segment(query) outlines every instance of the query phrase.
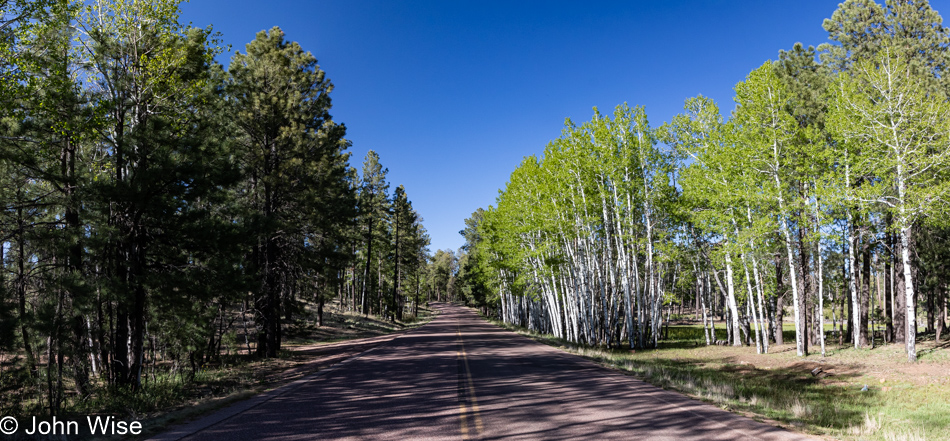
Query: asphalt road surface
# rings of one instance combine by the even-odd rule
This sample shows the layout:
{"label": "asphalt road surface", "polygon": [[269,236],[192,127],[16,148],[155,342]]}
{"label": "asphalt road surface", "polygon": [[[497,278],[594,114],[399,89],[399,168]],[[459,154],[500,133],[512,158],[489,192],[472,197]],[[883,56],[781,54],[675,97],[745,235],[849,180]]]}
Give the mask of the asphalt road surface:
{"label": "asphalt road surface", "polygon": [[280,440],[329,439],[404,440],[512,439],[539,440],[613,439],[636,440],[802,440],[809,438],[741,417],[675,393],[665,391],[638,380],[491,325],[466,308],[437,303],[440,315],[427,325],[396,338],[316,376],[296,382],[265,397],[225,409],[212,416],[162,434],[159,439],[218,440],[236,441],[266,439]]}

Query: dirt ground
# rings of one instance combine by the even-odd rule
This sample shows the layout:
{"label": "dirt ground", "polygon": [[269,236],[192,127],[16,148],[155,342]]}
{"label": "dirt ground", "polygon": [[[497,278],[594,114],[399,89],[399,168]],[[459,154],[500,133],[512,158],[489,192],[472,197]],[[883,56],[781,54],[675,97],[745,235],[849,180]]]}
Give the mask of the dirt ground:
{"label": "dirt ground", "polygon": [[790,369],[812,372],[825,384],[851,384],[862,383],[880,387],[883,393],[889,390],[887,384],[899,381],[921,386],[950,384],[950,343],[946,342],[936,345],[932,340],[922,342],[917,345],[919,360],[916,364],[907,362],[904,344],[890,344],[870,349],[856,350],[852,348],[827,345],[825,358],[815,352],[804,358],[796,356],[794,344],[770,345],[769,354],[756,354],[753,347],[714,346],[690,349],[691,358],[714,360],[716,364],[731,364],[751,370],[758,369]]}

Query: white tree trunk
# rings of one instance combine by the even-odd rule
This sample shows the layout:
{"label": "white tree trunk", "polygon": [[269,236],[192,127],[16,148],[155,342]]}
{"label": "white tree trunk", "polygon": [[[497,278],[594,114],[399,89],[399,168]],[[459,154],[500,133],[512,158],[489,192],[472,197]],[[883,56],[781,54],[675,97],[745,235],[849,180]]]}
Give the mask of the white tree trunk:
{"label": "white tree trunk", "polygon": [[906,212],[906,183],[904,179],[901,161],[897,160],[897,181],[899,201],[899,222],[902,248],[901,253],[905,284],[905,300],[906,348],[908,362],[916,362],[917,358],[915,345],[916,341],[916,311],[914,299],[914,292],[909,251],[911,225]]}
{"label": "white tree trunk", "polygon": [[815,320],[818,324],[818,333],[822,358],[826,355],[824,325],[823,304],[823,264],[821,244],[821,234],[820,229],[821,221],[818,198],[816,194],[814,209],[815,223],[815,231],[817,238],[816,242],[817,258],[817,274],[818,296],[818,306]]}
{"label": "white tree trunk", "polygon": [[733,338],[732,346],[742,346],[740,331],[739,318],[736,298],[735,297],[735,293],[731,255],[727,251],[726,256],[726,269],[727,301],[731,316],[731,326]]}
{"label": "white tree trunk", "polygon": [[[709,272],[705,273],[705,284],[706,304],[709,305],[709,316],[711,332],[711,340],[715,345],[718,341],[718,337],[716,336],[715,319],[715,299],[711,295],[712,291],[712,284]],[[717,282],[718,284],[718,277]]]}
{"label": "white tree trunk", "polygon": [[787,217],[784,205],[784,200],[781,182],[779,175],[779,163],[778,141],[773,141],[773,174],[776,187],[778,205],[779,207],[779,216],[778,220],[779,226],[785,240],[785,245],[788,261],[790,283],[792,288],[794,311],[794,319],[796,335],[796,351],[798,356],[806,356],[804,346],[804,335],[802,327],[802,312],[799,306],[799,296],[792,244],[787,222]]}
{"label": "white tree trunk", "polygon": [[694,264],[695,271],[697,275],[697,289],[698,298],[701,308],[701,313],[703,322],[704,334],[707,347],[711,344],[710,334],[708,325],[705,292],[705,284],[703,278]]}
{"label": "white tree trunk", "polygon": [[763,347],[762,345],[760,320],[756,313],[756,308],[751,307],[755,302],[755,295],[752,286],[752,280],[750,276],[746,260],[746,254],[742,255],[744,273],[745,273],[747,288],[747,312],[752,318],[752,331],[754,332],[755,336],[756,349],[759,354],[763,353]]}

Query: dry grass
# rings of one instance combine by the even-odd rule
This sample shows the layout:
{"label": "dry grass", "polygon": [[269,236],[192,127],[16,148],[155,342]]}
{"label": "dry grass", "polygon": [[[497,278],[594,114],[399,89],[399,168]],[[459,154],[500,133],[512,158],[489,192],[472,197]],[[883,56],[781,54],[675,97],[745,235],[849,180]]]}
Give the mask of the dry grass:
{"label": "dry grass", "polygon": [[790,401],[789,407],[789,411],[796,419],[801,420],[807,419],[811,416],[812,412],[811,406],[804,401],[800,397]]}
{"label": "dry grass", "polygon": [[883,437],[885,441],[925,441],[928,439],[922,433],[922,431],[914,429],[898,429],[895,431],[884,432]]}
{"label": "dry grass", "polygon": [[848,434],[855,436],[862,436],[873,435],[877,433],[881,427],[880,418],[877,416],[873,416],[869,413],[865,413],[863,424],[858,425],[848,428]]}

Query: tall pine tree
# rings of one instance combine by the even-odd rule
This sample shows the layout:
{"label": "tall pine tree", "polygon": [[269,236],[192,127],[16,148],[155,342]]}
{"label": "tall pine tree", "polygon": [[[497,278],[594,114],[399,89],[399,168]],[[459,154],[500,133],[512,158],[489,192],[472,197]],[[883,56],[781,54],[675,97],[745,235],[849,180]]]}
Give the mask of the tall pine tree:
{"label": "tall pine tree", "polygon": [[251,233],[249,269],[257,287],[255,303],[258,332],[257,356],[276,357],[281,343],[281,309],[284,301],[296,293],[295,278],[314,257],[315,248],[307,245],[307,237],[320,243],[315,235],[333,228],[333,213],[347,210],[348,189],[344,150],[350,144],[344,139],[345,127],[333,121],[330,115],[332,86],[312,54],[303,50],[298,43],[286,41],[280,27],[256,34],[256,39],[246,45],[246,53],[237,53],[231,60],[227,90],[234,120],[240,129],[241,159],[244,177],[243,195],[246,212],[245,221]]}

